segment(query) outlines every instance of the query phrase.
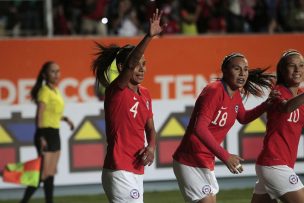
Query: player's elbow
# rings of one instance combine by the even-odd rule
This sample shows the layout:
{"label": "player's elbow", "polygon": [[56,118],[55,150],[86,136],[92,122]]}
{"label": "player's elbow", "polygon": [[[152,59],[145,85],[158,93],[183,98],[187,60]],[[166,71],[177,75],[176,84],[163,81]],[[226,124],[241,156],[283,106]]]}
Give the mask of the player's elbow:
{"label": "player's elbow", "polygon": [[240,124],[245,125],[251,122],[253,120],[245,117],[242,118],[239,118],[237,119]]}

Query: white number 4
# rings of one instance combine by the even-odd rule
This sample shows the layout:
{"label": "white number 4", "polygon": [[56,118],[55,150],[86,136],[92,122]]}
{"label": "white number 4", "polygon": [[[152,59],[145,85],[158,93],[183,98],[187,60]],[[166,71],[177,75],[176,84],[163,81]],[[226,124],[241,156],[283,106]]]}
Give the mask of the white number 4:
{"label": "white number 4", "polygon": [[134,113],[133,114],[134,119],[135,118],[137,114],[137,110],[139,102],[138,101],[131,107],[130,112]]}

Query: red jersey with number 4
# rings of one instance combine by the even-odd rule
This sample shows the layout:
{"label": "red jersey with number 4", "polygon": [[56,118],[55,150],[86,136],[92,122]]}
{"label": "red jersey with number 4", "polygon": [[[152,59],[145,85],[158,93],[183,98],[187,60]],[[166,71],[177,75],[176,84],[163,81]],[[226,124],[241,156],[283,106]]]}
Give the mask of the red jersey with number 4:
{"label": "red jersey with number 4", "polygon": [[[267,128],[266,135],[264,139],[263,148],[258,158],[257,163],[259,165],[269,166],[276,165],[286,165],[293,168],[296,161],[299,141],[301,135],[304,122],[304,106],[302,105],[298,108],[292,112],[286,113],[280,112],[278,105],[284,100],[288,100],[294,97],[293,96],[289,89],[284,86],[278,85],[274,88],[281,93],[281,99],[276,102],[267,112]],[[298,95],[304,91],[299,90]]]}
{"label": "red jersey with number 4", "polygon": [[222,147],[220,145],[237,118],[240,123],[248,123],[261,115],[265,110],[265,105],[263,104],[250,111],[245,111],[240,92],[237,90],[231,98],[225,89],[224,84],[220,81],[216,81],[205,87],[197,100],[188,126],[185,134],[179,146],[173,156],[174,159],[182,164],[194,167],[208,168],[213,171],[214,167],[215,161],[215,156],[225,162],[229,157],[229,153]]}
{"label": "red jersey with number 4", "polygon": [[147,89],[139,85],[139,90],[140,94],[137,94],[127,87],[122,90],[114,80],[106,90],[104,107],[105,111],[107,144],[108,142],[107,151],[104,163],[104,168],[116,170],[124,170],[139,174],[144,174],[144,166],[139,163],[139,159],[137,157],[138,152],[144,147],[145,141],[145,126],[148,120],[153,117],[152,111],[151,98]]}

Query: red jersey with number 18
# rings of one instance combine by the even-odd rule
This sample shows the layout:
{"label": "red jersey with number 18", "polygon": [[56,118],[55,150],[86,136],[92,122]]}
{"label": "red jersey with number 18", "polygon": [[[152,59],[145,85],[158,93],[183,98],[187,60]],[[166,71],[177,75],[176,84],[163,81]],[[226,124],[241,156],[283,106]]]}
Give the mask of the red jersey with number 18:
{"label": "red jersey with number 18", "polygon": [[[258,158],[257,163],[259,165],[269,166],[276,165],[286,165],[293,168],[296,161],[299,141],[301,135],[304,122],[304,107],[303,105],[298,108],[292,112],[286,113],[280,112],[278,106],[282,100],[288,100],[294,97],[293,96],[289,89],[282,85],[278,85],[274,88],[281,93],[281,99],[276,102],[267,112],[267,130],[266,135],[264,139],[263,148]],[[302,93],[303,91],[299,89],[298,94]]]}
{"label": "red jersey with number 18", "polygon": [[216,81],[205,87],[196,102],[188,127],[180,145],[173,156],[174,159],[182,164],[194,167],[208,168],[212,171],[214,168],[215,156],[225,162],[229,157],[229,153],[222,147],[220,145],[224,139],[228,132],[235,122],[236,118],[241,123],[247,123],[253,120],[262,114],[265,110],[266,105],[263,104],[250,111],[245,111],[239,90],[235,91],[234,95],[230,97],[225,89],[224,83],[220,81]]}
{"label": "red jersey with number 18", "polygon": [[127,87],[122,90],[118,85],[114,80],[106,90],[104,107],[105,111],[107,144],[108,142],[107,151],[104,163],[104,168],[115,170],[124,170],[139,174],[144,174],[144,166],[140,164],[136,154],[144,147],[145,141],[145,133],[144,135],[145,126],[148,120],[153,117],[151,99],[150,95],[147,89],[139,85],[139,94],[137,94],[132,90]]}

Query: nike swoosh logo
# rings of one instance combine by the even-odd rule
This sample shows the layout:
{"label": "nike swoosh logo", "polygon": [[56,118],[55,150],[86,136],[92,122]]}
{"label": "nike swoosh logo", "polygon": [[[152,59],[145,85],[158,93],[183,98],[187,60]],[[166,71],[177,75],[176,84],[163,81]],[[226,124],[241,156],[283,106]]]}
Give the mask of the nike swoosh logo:
{"label": "nike swoosh logo", "polygon": [[134,96],[133,99],[136,100],[138,99]]}
{"label": "nike swoosh logo", "polygon": [[227,107],[223,107],[222,105],[221,109],[223,110],[227,109]]}

